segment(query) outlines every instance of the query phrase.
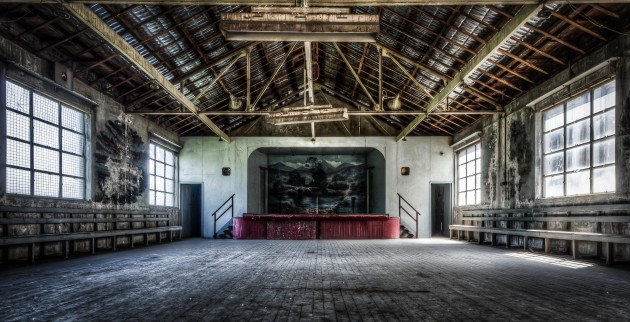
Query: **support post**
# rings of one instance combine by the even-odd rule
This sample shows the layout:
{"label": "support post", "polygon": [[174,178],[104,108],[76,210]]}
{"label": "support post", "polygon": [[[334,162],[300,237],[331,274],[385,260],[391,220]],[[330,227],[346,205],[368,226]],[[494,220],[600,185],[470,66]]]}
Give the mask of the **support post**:
{"label": "support post", "polygon": [[572,242],[572,256],[574,260],[575,258],[576,260],[578,251],[577,248],[577,240],[573,239]]}
{"label": "support post", "polygon": [[524,241],[524,245],[523,246],[525,251],[527,251],[528,247],[528,242],[529,238],[528,236],[524,236],[523,241]]}
{"label": "support post", "polygon": [[116,251],[117,249],[117,240],[116,236],[113,236],[112,239],[112,245],[113,251]]}
{"label": "support post", "polygon": [[65,258],[67,259],[69,258],[70,248],[69,242],[70,241],[66,240],[64,242],[64,248]]}
{"label": "support post", "polygon": [[605,249],[606,264],[608,265],[612,265],[614,262],[614,243],[608,242],[606,242],[604,247]]}
{"label": "support post", "polygon": [[92,238],[91,241],[91,252],[93,256],[95,254],[96,246],[96,242],[95,238]]}
{"label": "support post", "polygon": [[35,254],[34,250],[35,246],[35,243],[30,243],[28,247],[28,256],[31,263],[34,263],[35,261]]}
{"label": "support post", "polygon": [[549,254],[551,250],[551,239],[549,238],[545,238],[544,241],[544,246],[545,254]]}

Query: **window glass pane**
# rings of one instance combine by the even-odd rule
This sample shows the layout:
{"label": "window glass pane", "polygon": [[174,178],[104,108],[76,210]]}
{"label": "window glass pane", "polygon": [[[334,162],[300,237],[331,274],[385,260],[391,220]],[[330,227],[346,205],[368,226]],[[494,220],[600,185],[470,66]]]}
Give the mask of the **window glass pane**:
{"label": "window glass pane", "polygon": [[156,195],[155,201],[156,199],[155,203],[156,205],[160,205],[163,206],[165,202],[165,194],[162,192],[157,192],[156,190],[155,197]]}
{"label": "window glass pane", "polygon": [[480,204],[481,202],[480,198],[481,194],[480,196],[480,191],[479,189],[475,191],[475,202],[476,204]]}
{"label": "window glass pane", "polygon": [[38,196],[55,197],[59,197],[59,175],[55,175],[37,172],[35,172],[34,177],[34,195]]}
{"label": "window glass pane", "polygon": [[66,106],[62,106],[62,116],[61,114],[62,122],[62,127],[72,130],[76,132],[84,133],[84,117],[83,113],[71,108]]}
{"label": "window glass pane", "polygon": [[475,144],[475,158],[478,159],[481,157],[481,149],[480,144]]}
{"label": "window glass pane", "polygon": [[165,151],[165,163],[169,165],[174,165],[174,156],[173,152],[166,150]]}
{"label": "window glass pane", "polygon": [[566,171],[572,171],[580,169],[584,169],[590,167],[590,148],[589,144],[584,146],[581,146],[574,148],[566,150],[566,156],[567,160],[566,165]]}
{"label": "window glass pane", "polygon": [[36,93],[33,93],[33,117],[41,119],[55,124],[59,124],[59,104],[56,102],[47,98]]}
{"label": "window glass pane", "polygon": [[466,149],[466,158],[467,162],[469,162],[475,159],[475,146],[472,146]]}
{"label": "window glass pane", "polygon": [[460,165],[465,163],[466,162],[466,158],[465,153],[462,152],[464,151],[460,151],[458,154],[458,164]]}
{"label": "window glass pane", "polygon": [[564,193],[564,188],[563,175],[556,175],[558,176],[544,177],[544,197],[551,197],[562,196]]}
{"label": "window glass pane", "polygon": [[31,168],[30,159],[30,144],[12,140],[7,138],[7,161],[6,159],[7,165],[9,165],[27,168]]}
{"label": "window glass pane", "polygon": [[557,153],[548,155],[543,157],[543,173],[546,177],[546,175],[555,174],[563,172],[564,168],[564,154],[562,151]]}
{"label": "window glass pane", "polygon": [[155,192],[152,190],[150,190],[149,193],[149,204],[155,205]]}
{"label": "window glass pane", "polygon": [[35,146],[33,149],[34,169],[43,171],[59,173],[59,152],[57,151],[41,147]]}
{"label": "window glass pane", "polygon": [[6,98],[6,105],[8,108],[16,110],[26,114],[30,114],[30,92],[29,90],[18,85],[14,84],[10,82],[6,82],[7,97]]}
{"label": "window glass pane", "polygon": [[65,129],[62,129],[62,147],[63,151],[65,151],[80,155],[83,155],[84,147],[84,136],[80,134],[75,133]]}
{"label": "window glass pane", "polygon": [[587,92],[570,100],[566,104],[566,123],[571,123],[577,120],[584,118],[590,114],[590,96],[589,92]]}
{"label": "window glass pane", "polygon": [[165,197],[165,206],[168,206],[173,207],[174,203],[174,195],[172,194],[166,194]]}
{"label": "window glass pane", "polygon": [[564,128],[559,129],[545,134],[544,137],[544,141],[543,152],[546,153],[553,152],[562,149],[564,146]]}
{"label": "window glass pane", "polygon": [[165,187],[164,178],[158,177],[155,178],[156,182],[156,191],[164,191],[165,189]]}
{"label": "window glass pane", "polygon": [[149,187],[151,190],[155,190],[155,177],[154,175],[150,175],[149,178]]}
{"label": "window glass pane", "polygon": [[164,176],[164,164],[160,163],[161,162],[156,162],[155,167],[155,174],[158,176]]}
{"label": "window glass pane", "polygon": [[615,82],[614,80],[595,89],[593,94],[594,98],[593,108],[595,113],[596,113],[610,107],[613,107],[615,104]]}
{"label": "window glass pane", "polygon": [[578,145],[590,141],[590,119],[585,119],[587,120],[580,121],[571,125],[567,126],[567,147]]}
{"label": "window glass pane", "polygon": [[156,146],[155,151],[155,159],[158,161],[164,162],[164,149],[158,146]]}
{"label": "window glass pane", "polygon": [[568,173],[566,175],[566,191],[567,189],[566,195],[577,195],[586,194],[590,193],[590,170],[584,170],[584,171]]}
{"label": "window glass pane", "polygon": [[481,187],[481,175],[479,174],[478,173],[475,177],[475,188],[478,189]]}
{"label": "window glass pane", "polygon": [[593,144],[593,166],[597,166],[615,162],[615,138],[611,138],[605,140],[599,141]]}
{"label": "window glass pane", "polygon": [[476,167],[475,166],[476,170],[475,173],[481,173],[481,164],[480,159],[479,159],[475,161]]}
{"label": "window glass pane", "polygon": [[62,198],[84,199],[84,180],[82,179],[66,177],[62,177]]}
{"label": "window glass pane", "polygon": [[475,192],[473,191],[468,191],[470,192],[466,192],[466,203],[470,205],[475,203]]}
{"label": "window glass pane", "polygon": [[616,186],[615,165],[611,165],[606,167],[594,169],[593,172],[593,193],[608,192],[613,192],[616,190]]}
{"label": "window glass pane", "polygon": [[466,179],[464,178],[460,179],[459,178],[458,185],[458,191],[461,192],[466,190]]}
{"label": "window glass pane", "polygon": [[558,128],[564,124],[564,109],[562,104],[548,110],[543,113],[543,131],[546,132]]}
{"label": "window glass pane", "polygon": [[79,177],[84,177],[84,161],[82,157],[77,156],[63,153],[62,158],[62,174],[69,175]]}
{"label": "window glass pane", "polygon": [[53,125],[47,124],[37,120],[34,120],[33,123],[34,143],[35,143],[51,147],[52,148],[59,148],[59,128]]}
{"label": "window glass pane", "polygon": [[150,161],[149,159],[149,173],[155,175],[155,161],[151,159]]}
{"label": "window glass pane", "polygon": [[165,183],[165,191],[171,193],[175,192],[174,191],[174,181],[170,180],[166,180]]}
{"label": "window glass pane", "polygon": [[31,195],[31,172],[28,170],[17,169],[9,167],[6,168],[7,193],[12,194],[20,194]]}
{"label": "window glass pane", "polygon": [[19,139],[26,141],[30,141],[30,120],[28,116],[21,115],[17,113],[7,110],[6,112],[7,120],[6,118],[7,126],[6,132],[7,136]]}
{"label": "window glass pane", "polygon": [[150,151],[150,159],[155,159],[155,146],[154,144],[150,144],[149,153]]}
{"label": "window glass pane", "polygon": [[593,119],[594,139],[598,139],[606,136],[615,135],[615,111],[614,109],[605,113],[594,116]]}
{"label": "window glass pane", "polygon": [[475,176],[469,176],[471,177],[467,177],[466,180],[467,184],[465,185],[467,186],[466,190],[474,190],[475,188]]}
{"label": "window glass pane", "polygon": [[459,196],[458,205],[466,205],[466,194],[464,193],[459,193]]}
{"label": "window glass pane", "polygon": [[466,172],[466,164],[462,164],[464,165],[460,165],[458,171],[458,177],[461,178],[465,177],[467,175]]}
{"label": "window glass pane", "polygon": [[165,177],[169,179],[174,179],[174,167],[170,166],[166,166],[165,171]]}
{"label": "window glass pane", "polygon": [[473,175],[475,172],[475,161],[473,161],[466,164],[466,172],[468,176]]}

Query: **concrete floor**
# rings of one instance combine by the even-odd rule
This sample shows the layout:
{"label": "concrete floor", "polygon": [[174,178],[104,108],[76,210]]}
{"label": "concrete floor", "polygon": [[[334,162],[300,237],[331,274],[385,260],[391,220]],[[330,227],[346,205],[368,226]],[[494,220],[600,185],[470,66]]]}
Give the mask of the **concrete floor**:
{"label": "concrete floor", "polygon": [[5,268],[0,271],[0,320],[136,320],[232,320],[236,321],[361,320],[393,321],[514,320],[630,320],[630,269],[620,266],[606,267],[599,262],[573,261],[566,257],[552,257],[440,239],[364,241],[247,241],[190,239],[177,242],[63,260],[48,261]]}

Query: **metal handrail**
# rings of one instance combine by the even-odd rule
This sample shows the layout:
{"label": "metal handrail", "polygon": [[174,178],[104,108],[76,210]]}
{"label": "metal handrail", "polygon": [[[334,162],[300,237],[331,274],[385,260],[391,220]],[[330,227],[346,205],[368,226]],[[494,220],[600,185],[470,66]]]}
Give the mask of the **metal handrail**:
{"label": "metal handrail", "polygon": [[[411,219],[415,221],[415,238],[419,238],[419,218],[417,218],[421,215],[419,211],[414,208],[406,199],[399,194],[397,194],[399,197],[399,217],[402,221],[401,212],[402,209]],[[415,217],[411,215],[403,205],[401,201],[404,201],[407,205],[409,207],[415,212]]]}
{"label": "metal handrail", "polygon": [[[214,219],[214,231],[213,238],[216,239],[217,237],[217,223],[220,218],[229,210],[231,210],[231,214],[232,220],[234,217],[234,207],[233,201],[235,194],[231,196],[220,206],[217,209],[212,215]],[[229,202],[231,202],[230,206],[228,207],[217,217],[217,213]]]}

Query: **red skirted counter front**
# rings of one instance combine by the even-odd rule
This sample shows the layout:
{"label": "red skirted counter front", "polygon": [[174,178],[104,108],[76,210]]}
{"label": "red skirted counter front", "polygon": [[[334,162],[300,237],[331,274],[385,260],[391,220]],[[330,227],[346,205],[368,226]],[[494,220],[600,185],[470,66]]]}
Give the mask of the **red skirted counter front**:
{"label": "red skirted counter front", "polygon": [[385,214],[254,214],[245,214],[241,217],[234,218],[233,239],[281,239],[290,240],[313,239],[393,239],[399,238],[400,232],[400,223],[397,217],[392,218]]}

